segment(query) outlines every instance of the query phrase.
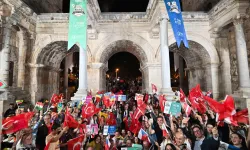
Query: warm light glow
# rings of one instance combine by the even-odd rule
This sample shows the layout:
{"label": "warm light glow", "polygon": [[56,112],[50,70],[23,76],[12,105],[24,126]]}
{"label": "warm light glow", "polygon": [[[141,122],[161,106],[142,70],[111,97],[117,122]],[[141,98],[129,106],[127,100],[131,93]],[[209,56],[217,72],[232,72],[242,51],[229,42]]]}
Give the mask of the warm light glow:
{"label": "warm light glow", "polygon": [[117,68],[116,71],[117,73],[119,70],[119,68]]}
{"label": "warm light glow", "polygon": [[108,73],[107,76],[108,79],[110,77]]}

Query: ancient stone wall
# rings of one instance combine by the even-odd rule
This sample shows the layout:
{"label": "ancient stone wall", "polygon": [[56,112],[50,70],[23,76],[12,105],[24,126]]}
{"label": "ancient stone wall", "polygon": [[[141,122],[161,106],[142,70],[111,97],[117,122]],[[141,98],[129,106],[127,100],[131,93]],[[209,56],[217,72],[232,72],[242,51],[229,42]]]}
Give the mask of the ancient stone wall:
{"label": "ancient stone wall", "polygon": [[219,1],[217,0],[208,0],[210,1],[206,0],[181,0],[182,4],[183,11],[208,11]]}
{"label": "ancient stone wall", "polygon": [[231,74],[232,90],[233,92],[238,90],[239,85],[238,80],[238,76],[237,63],[236,46],[235,34],[234,30],[234,26],[231,26],[228,30],[228,41],[229,47],[228,45],[230,52],[230,70]]}

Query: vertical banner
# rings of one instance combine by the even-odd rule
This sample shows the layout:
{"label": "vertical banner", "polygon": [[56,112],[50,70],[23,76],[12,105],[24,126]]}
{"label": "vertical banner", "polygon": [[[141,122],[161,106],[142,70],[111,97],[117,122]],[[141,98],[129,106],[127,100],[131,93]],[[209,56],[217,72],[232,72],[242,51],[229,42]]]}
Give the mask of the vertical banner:
{"label": "vertical banner", "polygon": [[188,43],[187,37],[186,36],[186,32],[184,27],[184,23],[183,21],[181,9],[179,0],[164,0],[168,14],[173,30],[178,47],[180,47],[182,40],[185,46],[185,47],[189,48]]}
{"label": "vertical banner", "polygon": [[87,0],[70,0],[70,6],[69,23],[68,42],[68,51],[74,44],[78,43],[85,51],[87,47]]}

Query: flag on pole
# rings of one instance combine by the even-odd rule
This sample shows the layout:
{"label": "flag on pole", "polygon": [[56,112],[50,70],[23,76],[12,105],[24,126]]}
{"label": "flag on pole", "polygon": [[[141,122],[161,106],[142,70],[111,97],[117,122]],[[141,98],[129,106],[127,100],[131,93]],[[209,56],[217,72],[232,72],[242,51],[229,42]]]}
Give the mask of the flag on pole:
{"label": "flag on pole", "polygon": [[16,100],[16,104],[18,105],[22,104],[24,100]]}
{"label": "flag on pole", "polygon": [[179,0],[164,0],[168,14],[169,18],[170,21],[172,26],[174,35],[178,46],[179,48],[182,41],[183,42],[185,46],[185,47],[189,48],[188,43],[187,36],[186,38],[186,33],[183,20],[180,4]]}
{"label": "flag on pole", "polygon": [[41,102],[37,102],[35,106],[35,109],[39,110],[43,110],[43,103]]}
{"label": "flag on pole", "polygon": [[141,128],[138,134],[138,138],[143,141],[146,141],[150,142],[150,140],[147,132],[146,132]]}
{"label": "flag on pole", "polygon": [[87,0],[70,0],[70,9],[69,24],[68,43],[68,51],[74,44],[78,43],[80,47],[82,47],[85,51],[87,48]]}
{"label": "flag on pole", "polygon": [[109,140],[109,135],[107,138],[106,136],[105,149],[105,150],[109,150],[109,149],[111,145],[111,144]]}

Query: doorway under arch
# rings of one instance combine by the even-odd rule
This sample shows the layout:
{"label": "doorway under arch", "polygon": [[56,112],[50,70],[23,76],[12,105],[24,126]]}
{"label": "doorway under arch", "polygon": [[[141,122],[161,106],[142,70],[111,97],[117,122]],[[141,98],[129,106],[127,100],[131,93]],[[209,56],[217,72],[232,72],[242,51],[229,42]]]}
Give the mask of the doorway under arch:
{"label": "doorway under arch", "polygon": [[128,52],[119,52],[110,57],[108,61],[108,68],[106,82],[106,87],[107,91],[111,91],[115,93],[121,90],[124,92],[128,92],[130,91],[137,92],[141,92],[142,86],[142,74],[140,71],[140,63],[138,59],[132,54]]}
{"label": "doorway under arch", "polygon": [[[140,77],[142,81],[141,91],[144,92],[148,89],[149,89],[149,81],[147,74],[148,70],[144,68],[142,71],[141,67],[146,65],[148,61],[148,57],[145,52],[140,45],[137,44],[132,41],[128,40],[118,40],[108,45],[102,52],[98,52],[102,54],[99,57],[97,56],[96,60],[101,63],[105,66],[109,66],[109,60],[112,59],[112,56],[116,57],[116,53],[118,55],[120,54],[118,53],[131,55],[139,61],[136,62],[138,66],[137,66],[141,73],[141,77]],[[102,72],[102,75],[100,75],[100,80],[101,85],[99,86],[102,88],[99,88],[105,90],[107,89],[106,82],[106,72],[112,68],[106,67],[102,68],[100,68],[100,72]],[[113,70],[110,70],[110,72],[114,72],[114,68]]]}

